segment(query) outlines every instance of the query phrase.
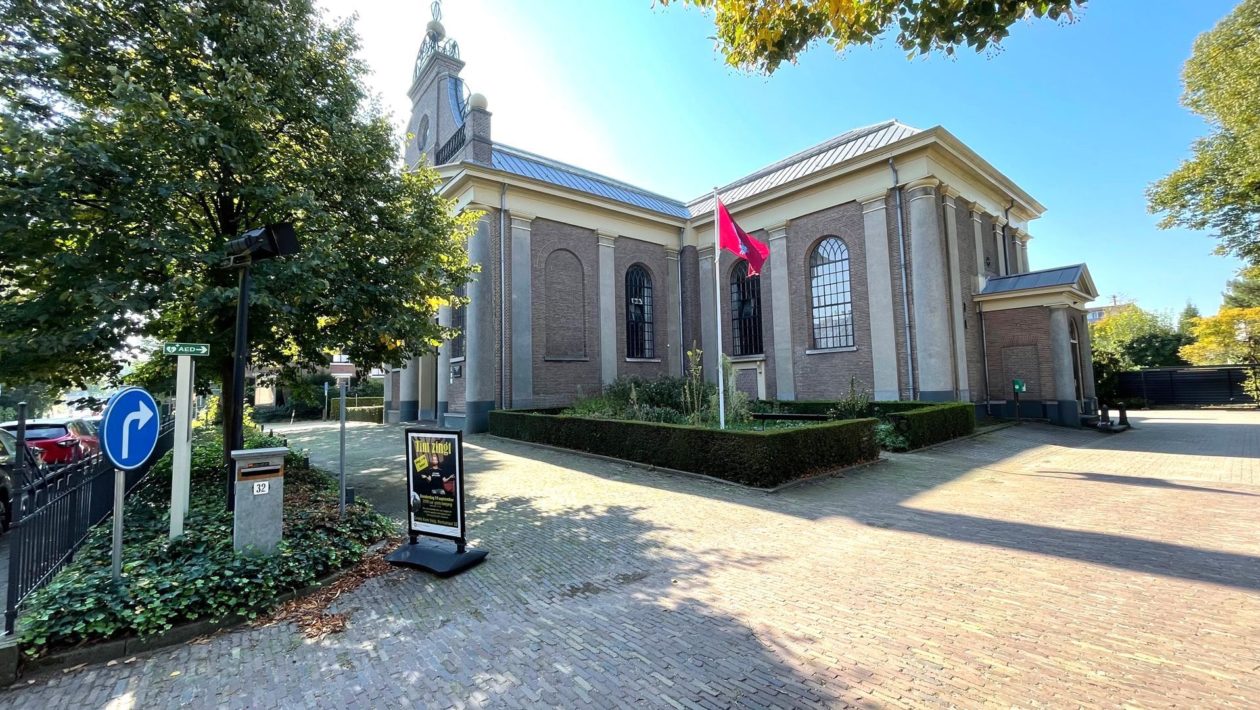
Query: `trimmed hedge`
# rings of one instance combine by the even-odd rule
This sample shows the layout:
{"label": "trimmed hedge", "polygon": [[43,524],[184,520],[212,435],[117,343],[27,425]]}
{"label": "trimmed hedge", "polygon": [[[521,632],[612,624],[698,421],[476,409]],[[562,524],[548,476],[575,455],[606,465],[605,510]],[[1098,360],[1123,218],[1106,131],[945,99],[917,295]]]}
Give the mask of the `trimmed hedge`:
{"label": "trimmed hedge", "polygon": [[[367,396],[359,397],[351,395],[347,397],[347,410],[349,419],[349,412],[360,408],[379,407],[383,408],[384,404],[384,397],[369,397]],[[330,419],[335,419],[339,418],[340,405],[340,399],[337,395],[329,398],[328,406],[325,412],[326,417]],[[382,421],[378,417],[377,422]]]}
{"label": "trimmed hedge", "polygon": [[893,425],[897,432],[906,438],[910,450],[972,434],[975,430],[975,406],[967,402],[952,402],[926,406],[908,411],[887,414],[887,418]]}
{"label": "trimmed hedge", "polygon": [[[827,414],[837,407],[837,400],[760,400],[757,404],[769,406],[774,411],[786,413],[815,414]],[[869,406],[868,416],[884,416],[891,413],[909,411],[934,406],[933,402],[909,400],[910,401],[872,401]]]}
{"label": "trimmed hedge", "polygon": [[[354,421],[374,423],[382,423],[384,413],[383,406],[363,406],[361,407],[347,407],[346,412],[347,421]],[[335,418],[339,418],[339,409],[335,410]]]}
{"label": "trimmed hedge", "polygon": [[560,447],[707,475],[750,486],[772,487],[803,477],[877,459],[880,451],[874,434],[876,419],[843,420],[802,427],[760,431],[733,431],[681,425],[575,417],[520,410],[494,410],[488,415],[491,435]]}

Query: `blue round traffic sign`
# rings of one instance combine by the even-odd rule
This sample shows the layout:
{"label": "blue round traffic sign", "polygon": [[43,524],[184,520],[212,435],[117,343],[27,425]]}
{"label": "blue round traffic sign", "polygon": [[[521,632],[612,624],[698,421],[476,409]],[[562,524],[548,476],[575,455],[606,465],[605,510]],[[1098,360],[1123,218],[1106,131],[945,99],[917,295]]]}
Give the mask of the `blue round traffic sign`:
{"label": "blue round traffic sign", "polygon": [[153,397],[146,391],[137,387],[129,387],[120,391],[110,398],[102,417],[99,436],[101,448],[109,460],[119,469],[130,470],[138,468],[146,462],[155,449],[161,428],[158,407]]}

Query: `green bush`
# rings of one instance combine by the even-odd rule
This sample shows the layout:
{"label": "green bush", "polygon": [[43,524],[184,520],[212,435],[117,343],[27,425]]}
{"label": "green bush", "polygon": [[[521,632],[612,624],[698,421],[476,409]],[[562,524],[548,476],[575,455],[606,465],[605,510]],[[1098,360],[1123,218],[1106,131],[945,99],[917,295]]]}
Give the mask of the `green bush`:
{"label": "green bush", "polygon": [[[348,396],[346,402],[348,411],[356,408],[375,407],[384,407],[384,397],[360,397]],[[326,415],[328,419],[335,420],[339,418],[340,406],[340,397],[330,397]],[[375,421],[379,422],[382,420],[378,417]]]}
{"label": "green bush", "polygon": [[906,448],[915,449],[973,433],[975,429],[975,406],[967,402],[952,402],[932,405],[913,410],[887,414],[887,419],[898,433],[906,439]]}
{"label": "green bush", "polygon": [[874,430],[876,419],[861,419],[819,423],[814,425],[761,431],[721,430],[705,427],[587,418],[528,411],[497,410],[490,413],[490,433],[498,436],[572,449],[664,467],[708,475],[752,486],[771,487],[810,475],[876,459],[879,453]]}
{"label": "green bush", "polygon": [[383,406],[363,406],[361,407],[347,407],[347,421],[354,421],[374,423],[382,423],[383,419]]}
{"label": "green bush", "polygon": [[[111,578],[111,525],[94,528],[74,558],[47,586],[33,594],[23,606],[22,639],[27,655],[40,656],[50,649],[132,635],[151,636],[186,622],[238,615],[253,618],[273,605],[281,594],[308,586],[320,577],[363,559],[368,545],[396,531],[393,523],[363,502],[349,507],[344,521],[337,518],[337,481],[324,472],[302,468],[302,458],[294,453],[287,457],[284,509],[284,537],[273,557],[237,555],[233,548],[233,515],[225,509],[221,439],[204,431],[193,448],[189,513],[185,521],[185,535],[168,541],[171,454],[159,459],[146,484],[127,500],[124,520],[123,583],[117,586]],[[246,436],[247,449],[284,445],[281,440],[251,429]]]}

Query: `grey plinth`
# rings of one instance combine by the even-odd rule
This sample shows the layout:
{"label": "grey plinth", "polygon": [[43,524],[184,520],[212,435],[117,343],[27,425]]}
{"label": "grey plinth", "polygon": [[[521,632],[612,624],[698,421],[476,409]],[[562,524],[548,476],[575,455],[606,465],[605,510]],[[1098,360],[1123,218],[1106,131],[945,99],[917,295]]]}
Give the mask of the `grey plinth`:
{"label": "grey plinth", "polygon": [[282,447],[231,451],[235,469],[234,549],[238,552],[268,555],[273,553],[283,534],[284,459],[289,449]]}
{"label": "grey plinth", "polygon": [[254,494],[254,481],[235,481],[234,549],[238,552],[247,551],[271,555],[282,538],[283,524],[283,496],[284,478],[278,477],[265,479],[268,491],[263,494]]}

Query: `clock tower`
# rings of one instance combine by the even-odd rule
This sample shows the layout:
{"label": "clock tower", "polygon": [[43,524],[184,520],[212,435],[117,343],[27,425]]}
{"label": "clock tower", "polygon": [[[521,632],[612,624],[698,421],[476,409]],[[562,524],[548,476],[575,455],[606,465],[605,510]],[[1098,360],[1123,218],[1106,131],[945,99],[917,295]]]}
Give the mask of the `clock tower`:
{"label": "clock tower", "polygon": [[475,159],[484,151],[483,162],[489,162],[489,117],[483,97],[471,95],[460,76],[464,63],[459,57],[459,46],[455,40],[446,36],[441,20],[441,1],[437,0],[431,4],[432,18],[427,24],[425,36],[416,58],[413,74],[413,82],[408,93],[412,101],[412,109],[407,129],[405,157],[407,166],[415,166],[422,160],[431,166]]}

